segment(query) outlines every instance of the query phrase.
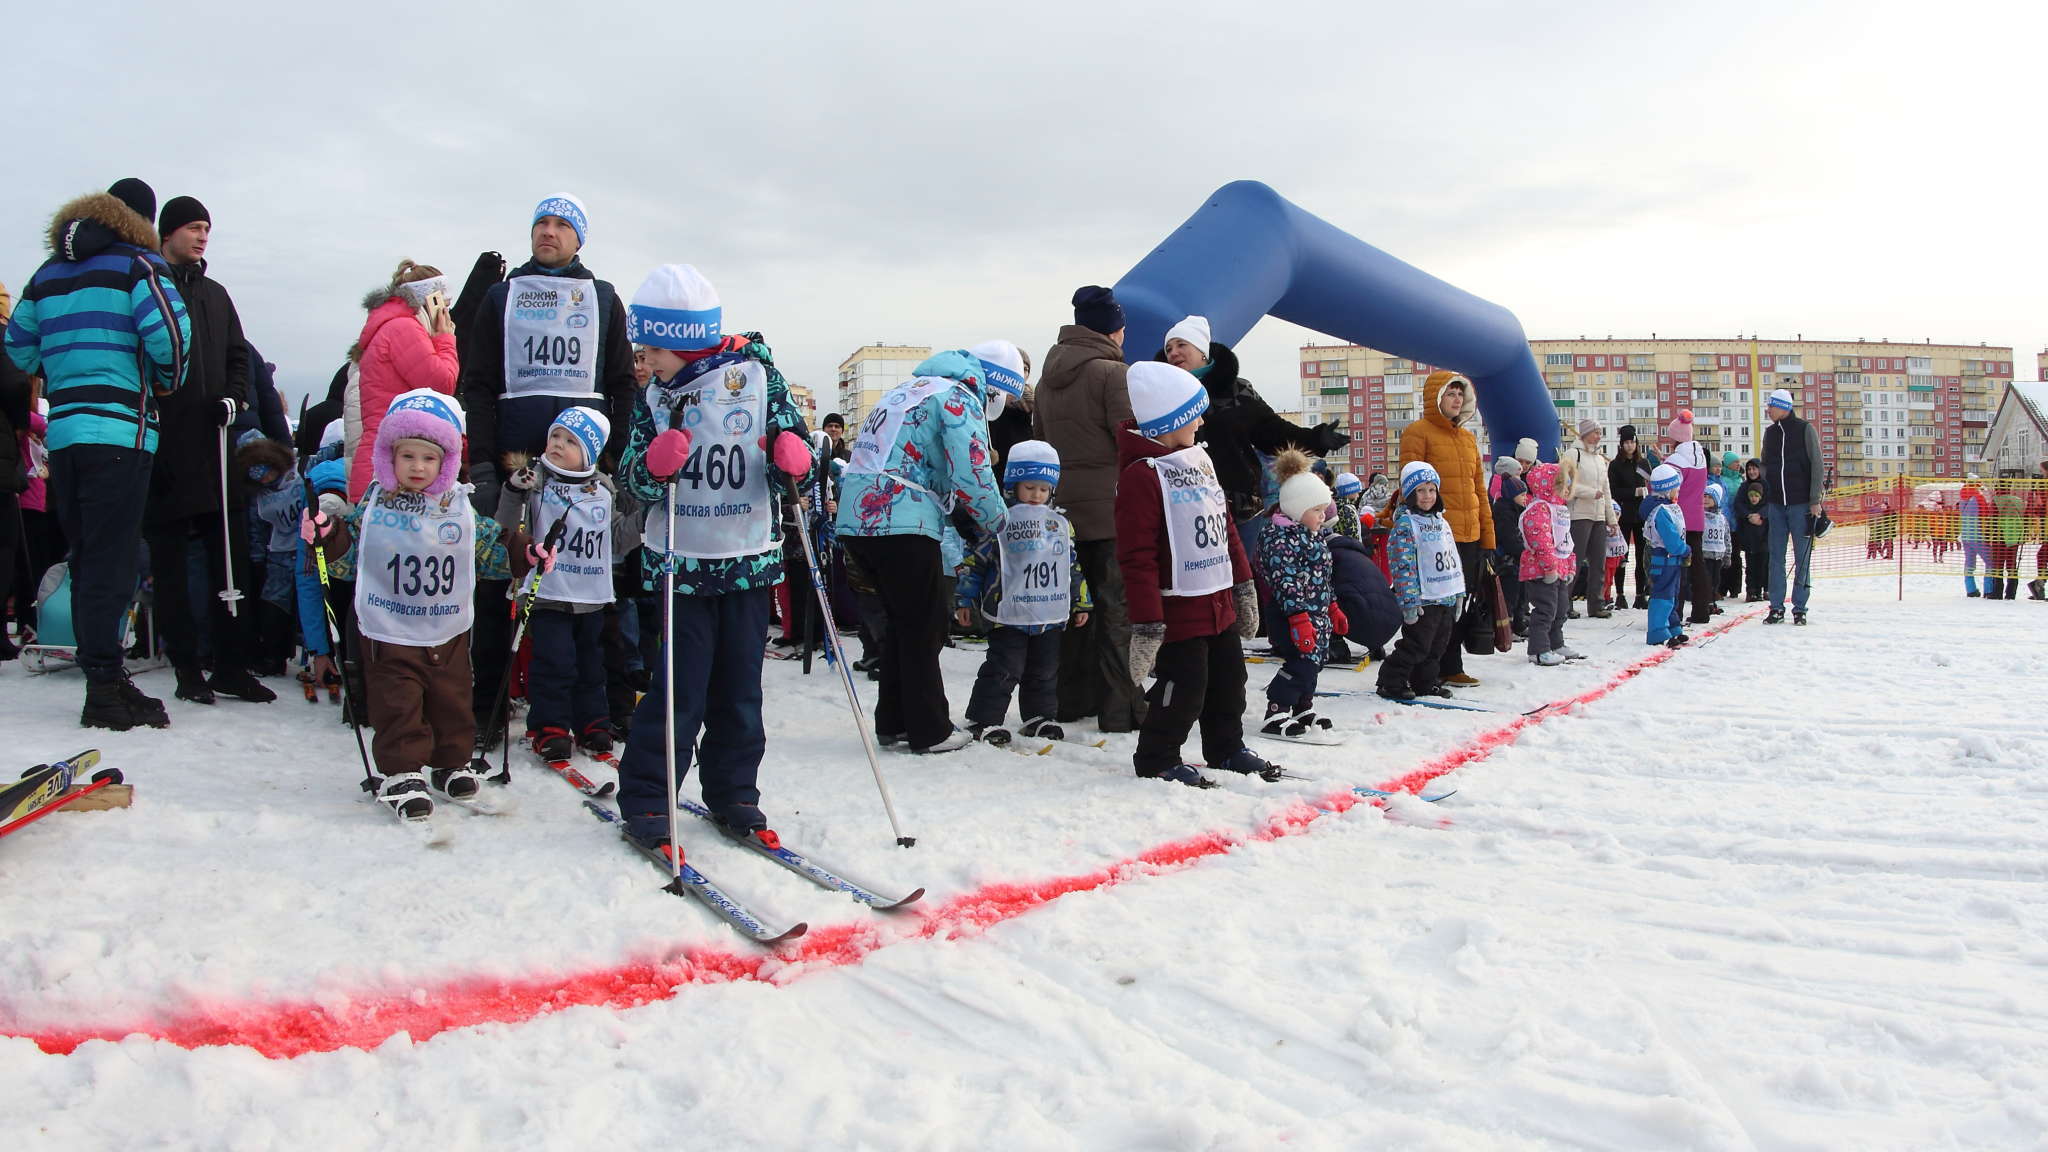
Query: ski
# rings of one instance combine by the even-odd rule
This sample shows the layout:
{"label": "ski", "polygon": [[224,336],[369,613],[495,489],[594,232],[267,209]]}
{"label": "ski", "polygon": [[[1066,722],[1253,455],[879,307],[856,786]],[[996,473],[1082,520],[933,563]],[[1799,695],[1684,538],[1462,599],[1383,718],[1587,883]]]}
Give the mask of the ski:
{"label": "ski", "polygon": [[584,800],[584,807],[605,822],[618,826],[622,840],[631,848],[653,863],[666,875],[673,877],[663,890],[679,896],[686,895],[695,899],[738,931],[759,943],[771,945],[800,937],[807,931],[807,924],[801,921],[781,932],[775,932],[745,907],[730,897],[687,861],[682,864],[679,878],[672,876],[671,860],[657,850],[646,847],[624,835],[624,820],[620,815],[590,800]]}
{"label": "ski", "polygon": [[1410,700],[1399,700],[1383,697],[1379,697],[1387,702],[1408,706],[1417,706],[1447,710],[1454,710],[1491,713],[1499,710],[1475,705],[1454,703],[1439,699],[1418,698]]}
{"label": "ski", "polygon": [[1425,802],[1436,803],[1456,794],[1456,789],[1433,795],[1391,791],[1362,786],[1358,786],[1351,789],[1355,794],[1369,798],[1383,799],[1401,795],[1413,795]]}
{"label": "ski", "polygon": [[[1356,661],[1324,662],[1321,666],[1323,670],[1332,671],[1365,672],[1372,662],[1369,657],[1364,660]],[[1286,657],[1263,655],[1247,655],[1243,658],[1247,664],[1281,664],[1286,662]]]}
{"label": "ski", "polygon": [[[617,784],[613,781],[595,782],[576,767],[572,759],[541,761],[545,766],[584,795],[599,798],[608,798],[616,792]],[[600,759],[599,763],[609,763]]]}
{"label": "ski", "polygon": [[20,780],[0,791],[0,836],[6,835],[101,788],[122,782],[121,772],[110,768],[92,774],[91,783],[75,792],[71,787],[83,773],[89,772],[99,763],[100,753],[95,749],[89,749],[52,764],[35,766],[24,772]]}
{"label": "ski", "polygon": [[679,802],[682,809],[717,828],[728,838],[827,889],[842,892],[860,902],[882,911],[896,910],[915,902],[925,894],[921,887],[901,897],[886,896],[846,878],[782,844],[778,837],[773,845],[755,835],[735,836],[706,809],[695,802],[684,800]]}

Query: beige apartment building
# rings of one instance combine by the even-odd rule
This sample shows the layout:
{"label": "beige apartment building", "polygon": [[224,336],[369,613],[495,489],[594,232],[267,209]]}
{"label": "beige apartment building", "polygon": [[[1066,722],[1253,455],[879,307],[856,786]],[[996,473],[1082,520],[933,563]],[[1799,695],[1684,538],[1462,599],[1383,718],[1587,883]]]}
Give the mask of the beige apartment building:
{"label": "beige apartment building", "polygon": [[[1529,345],[1557,410],[1561,435],[1568,440],[1583,418],[1600,422],[1611,445],[1620,426],[1631,425],[1651,441],[1681,408],[1693,411],[1696,436],[1712,454],[1731,450],[1747,458],[1759,451],[1763,400],[1773,388],[1787,387],[1820,435],[1825,467],[1838,480],[1904,474],[1957,476],[1982,465],[1988,427],[2014,371],[2011,347],[1856,341],[1656,339],[1538,340]],[[1354,438],[1346,464],[1361,476],[1396,463],[1400,430],[1419,415],[1419,390],[1430,367],[1353,345],[1308,345],[1300,350],[1303,406],[1309,419],[1326,420],[1341,414]]]}
{"label": "beige apartment building", "polygon": [[856,429],[865,415],[884,393],[912,376],[915,368],[932,354],[930,347],[875,344],[861,347],[847,357],[838,368],[836,401],[833,409],[845,418],[849,430]]}

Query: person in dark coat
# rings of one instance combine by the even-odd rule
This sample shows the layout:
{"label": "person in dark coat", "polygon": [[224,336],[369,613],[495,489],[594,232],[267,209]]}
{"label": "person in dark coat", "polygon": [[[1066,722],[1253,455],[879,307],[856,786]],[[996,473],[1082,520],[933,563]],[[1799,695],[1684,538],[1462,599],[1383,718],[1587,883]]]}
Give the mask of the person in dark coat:
{"label": "person in dark coat", "polygon": [[[1395,637],[1403,623],[1400,608],[1386,579],[1363,544],[1347,537],[1333,536],[1329,542],[1333,565],[1333,584],[1338,603],[1350,626],[1343,638],[1364,645],[1374,660],[1385,660],[1385,645]],[[1333,659],[1338,650],[1333,646]]]}
{"label": "person in dark coat", "polygon": [[299,425],[293,438],[295,453],[300,460],[311,460],[318,456],[325,430],[332,423],[343,418],[345,410],[345,394],[349,373],[349,364],[344,363],[333,376],[325,396],[302,411]]}
{"label": "person in dark coat", "polygon": [[[1615,458],[1608,464],[1610,497],[1620,508],[1620,525],[1636,560],[1634,609],[1647,608],[1649,595],[1649,553],[1645,543],[1640,505],[1648,494],[1650,474],[1659,462],[1655,453],[1643,446],[1633,425],[1624,425],[1618,431]],[[1628,560],[1624,558],[1615,575],[1614,598],[1618,606],[1624,601]]]}
{"label": "person in dark coat", "polygon": [[[230,428],[230,443],[239,443],[240,434],[252,430],[258,431],[266,439],[287,444],[292,442],[293,436],[282,398],[275,383],[275,365],[265,360],[252,343],[246,347],[249,366],[250,395],[248,404]],[[317,448],[318,435],[316,429],[315,442]]]}
{"label": "person in dark coat", "polygon": [[1344,448],[1351,438],[1339,431],[1335,420],[1306,429],[1277,415],[1249,381],[1239,376],[1239,362],[1230,347],[1211,341],[1209,324],[1205,317],[1188,316],[1172,327],[1155,359],[1173,364],[1201,379],[1210,404],[1197,440],[1206,447],[1230,505],[1233,521],[1241,523],[1263,509],[1261,453],[1271,456],[1293,446],[1316,458]]}
{"label": "person in dark coat", "polygon": [[[235,611],[254,611],[260,595],[245,546],[245,478],[222,457],[222,429],[231,426],[251,402],[250,355],[236,309],[226,289],[209,276],[204,254],[210,240],[211,216],[198,200],[183,195],[166,201],[157,219],[163,254],[192,324],[187,386],[160,400],[160,438],[149,486],[143,531],[149,547],[156,620],[177,678],[177,698],[212,705],[220,694],[260,704],[276,697],[250,673],[247,630],[220,595],[230,589],[242,594]],[[203,621],[194,610],[188,548],[203,551],[208,587],[202,590],[207,607]],[[210,641],[214,665],[210,679],[201,665],[202,630]],[[226,478],[226,510],[222,505],[223,474]]]}

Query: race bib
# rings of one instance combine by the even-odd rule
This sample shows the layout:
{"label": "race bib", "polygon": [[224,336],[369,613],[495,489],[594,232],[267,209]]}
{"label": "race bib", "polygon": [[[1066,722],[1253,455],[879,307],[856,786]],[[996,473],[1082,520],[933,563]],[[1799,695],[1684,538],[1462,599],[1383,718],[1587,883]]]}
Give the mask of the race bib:
{"label": "race bib", "polygon": [[668,488],[675,527],[675,541],[668,540],[668,511],[657,503],[650,511],[646,525],[647,546],[658,552],[699,559],[720,559],[757,555],[773,547],[773,506],[767,457],[759,445],[766,432],[768,378],[763,364],[747,358],[704,372],[677,394],[682,427],[691,433],[691,450]]}
{"label": "race bib", "polygon": [[1072,599],[1069,533],[1065,519],[1049,506],[1020,504],[1012,506],[996,533],[1002,569],[1002,597],[994,617],[998,623],[1015,626],[1038,626],[1064,623],[1069,614]]}
{"label": "race bib", "polygon": [[538,596],[553,601],[578,604],[604,604],[613,601],[610,531],[613,496],[601,483],[580,484],[552,477],[540,489],[537,498],[538,507],[532,519],[534,539],[544,541],[557,521],[566,520],[553,570],[541,577]]}
{"label": "race bib", "polygon": [[1213,464],[1204,447],[1196,445],[1168,455],[1146,460],[1158,476],[1164,505],[1170,556],[1169,572],[1170,586],[1162,580],[1161,595],[1186,597],[1207,595],[1233,586],[1228,535],[1234,531],[1224,493],[1216,477]]}
{"label": "race bib", "polygon": [[599,318],[595,280],[539,275],[518,277],[509,281],[503,325],[503,358],[506,384],[503,398],[536,395],[583,397],[597,395],[595,365],[599,342]]}
{"label": "race bib", "polygon": [[1576,555],[1571,528],[1571,517],[1569,509],[1561,504],[1550,504],[1553,549],[1555,557],[1562,559]]}
{"label": "race bib", "polygon": [[355,603],[358,630],[367,638],[423,648],[442,644],[467,632],[471,625],[476,539],[475,516],[468,497],[469,485],[458,485],[437,498],[406,492],[388,493],[373,485],[360,528]]}
{"label": "race bib", "polygon": [[1465,593],[1465,582],[1453,532],[1442,516],[1430,515],[1410,515],[1405,517],[1416,550],[1421,598],[1427,601],[1443,601]]}
{"label": "race bib", "polygon": [[924,400],[958,386],[955,380],[934,377],[917,379],[903,383],[883,396],[863,422],[845,469],[846,474],[886,474],[906,487],[931,494],[946,512],[950,512],[954,502],[954,493],[933,493],[921,484],[897,473],[887,472],[887,466],[901,437],[909,413]]}

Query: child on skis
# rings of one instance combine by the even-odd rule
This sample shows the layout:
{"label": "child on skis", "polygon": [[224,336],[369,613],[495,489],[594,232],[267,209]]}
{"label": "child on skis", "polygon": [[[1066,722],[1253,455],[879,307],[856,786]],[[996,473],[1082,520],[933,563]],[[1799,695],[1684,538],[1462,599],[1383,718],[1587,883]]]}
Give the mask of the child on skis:
{"label": "child on skis", "polygon": [[1013,689],[1017,691],[1022,722],[1016,734],[1035,740],[1061,740],[1065,732],[1054,720],[1060,641],[1070,618],[1074,627],[1085,627],[1092,605],[1069,523],[1050,503],[1060,478],[1060,457],[1048,442],[1027,439],[1012,446],[1002,477],[1011,502],[1005,519],[970,552],[960,568],[955,593],[957,622],[969,628],[976,607],[988,623],[987,650],[965,713],[972,736],[998,746],[1009,744],[1012,735],[1004,726]]}
{"label": "child on skis", "polygon": [[1126,379],[1133,419],[1120,425],[1117,436],[1121,469],[1115,495],[1116,548],[1132,629],[1128,666],[1134,683],[1142,685],[1156,673],[1134,755],[1136,775],[1198,787],[1216,786],[1182,758],[1181,746],[1199,721],[1204,758],[1214,768],[1276,779],[1280,770],[1243,745],[1245,667],[1241,639],[1259,635],[1257,593],[1239,535],[1232,525],[1227,500],[1206,450],[1194,442],[1209,400],[1200,380],[1174,365],[1147,360],[1130,366]]}
{"label": "child on skis", "polygon": [[1557,463],[1537,463],[1528,470],[1527,504],[1519,518],[1518,526],[1523,545],[1518,573],[1531,606],[1528,634],[1528,657],[1531,662],[1550,668],[1585,656],[1564,644],[1563,625],[1570,612],[1572,582],[1577,568],[1577,557],[1571,530],[1570,483]]}
{"label": "child on skis", "polygon": [[355,573],[354,623],[360,636],[366,679],[377,684],[368,706],[378,799],[407,821],[426,821],[435,807],[427,785],[454,801],[476,801],[484,778],[470,767],[476,723],[470,700],[470,636],[476,580],[509,578],[498,525],[473,513],[467,483],[458,483],[463,447],[463,413],[455,399],[419,388],[394,398],[380,423],[372,449],[373,481],[359,504],[336,521],[323,513],[302,520],[301,538],[317,541]]}
{"label": "child on skis", "polygon": [[1688,642],[1690,637],[1681,630],[1680,605],[1686,563],[1690,555],[1682,513],[1673,500],[1679,493],[1683,478],[1679,470],[1668,464],[1660,464],[1651,472],[1650,495],[1641,502],[1644,538],[1650,549],[1651,595],[1649,603],[1646,642],[1676,648]]}
{"label": "child on skis", "polygon": [[1704,514],[1701,547],[1702,558],[1707,567],[1708,581],[1706,585],[1712,598],[1710,614],[1717,615],[1724,611],[1718,603],[1724,569],[1732,553],[1731,535],[1724,509],[1726,495],[1720,481],[1710,481],[1703,496]]}
{"label": "child on skis", "polygon": [[[757,777],[765,746],[761,678],[773,589],[783,574],[776,490],[781,476],[803,476],[813,464],[804,423],[760,333],[723,335],[721,305],[713,285],[693,266],[671,264],[654,269],[636,291],[628,314],[631,340],[647,346],[652,380],[636,409],[619,477],[625,490],[648,507],[643,555],[651,581],[673,578],[673,592],[664,608],[674,635],[636,712],[619,767],[618,803],[628,838],[681,864],[670,821],[665,742],[672,732],[678,787],[694,756],[699,763],[704,803],[727,834],[778,843],[760,807]],[[673,716],[665,715],[669,678],[674,680]]]}
{"label": "child on skis", "polygon": [[1514,456],[1495,457],[1488,489],[1496,542],[1495,570],[1508,574],[1501,583],[1513,635],[1527,637],[1530,603],[1519,577],[1521,555],[1524,547],[1519,527],[1521,514],[1529,502],[1527,485],[1523,477],[1524,465]]}
{"label": "child on skis", "polygon": [[1333,533],[1363,543],[1365,530],[1360,517],[1360,502],[1365,490],[1364,484],[1353,472],[1345,471],[1337,474],[1331,486],[1335,509]]}
{"label": "child on skis", "polygon": [[[302,644],[309,662],[299,677],[311,701],[324,686],[331,700],[339,698],[345,659],[330,642],[329,613],[333,613],[333,635],[345,645],[352,629],[353,569],[343,572],[338,564],[328,564],[328,586],[324,589],[307,542],[300,540],[294,558],[296,609]],[[339,458],[319,461],[307,469],[307,478],[319,507],[310,510],[336,519],[347,511],[348,462]],[[351,676],[348,687],[351,699],[358,699],[360,674]]]}
{"label": "child on skis", "polygon": [[1290,448],[1277,455],[1273,471],[1280,484],[1278,507],[1260,534],[1257,565],[1286,628],[1275,630],[1274,647],[1285,655],[1281,670],[1269,684],[1262,735],[1281,739],[1321,743],[1331,742],[1332,723],[1315,712],[1315,694],[1319,673],[1333,637],[1348,632],[1349,623],[1334,597],[1329,533],[1324,522],[1333,494],[1310,469],[1307,455]]}
{"label": "child on skis", "polygon": [[251,529],[261,543],[262,563],[261,595],[253,610],[257,613],[256,639],[249,663],[263,675],[283,675],[285,661],[295,648],[293,634],[296,629],[296,588],[293,565],[299,540],[298,529],[304,507],[304,489],[290,444],[265,437],[259,430],[251,429],[238,438],[234,461],[248,478]]}
{"label": "child on skis", "polygon": [[1609,601],[1611,610],[1625,607],[1615,585],[1615,578],[1628,553],[1629,542],[1627,534],[1620,523],[1621,508],[1618,502],[1611,502],[1611,516],[1605,527],[1607,533],[1602,588],[1603,598]]}
{"label": "child on skis", "polygon": [[1444,519],[1439,495],[1440,477],[1434,468],[1422,461],[1412,461],[1401,469],[1400,493],[1388,539],[1393,588],[1401,607],[1404,626],[1395,649],[1381,666],[1376,685],[1379,696],[1404,702],[1422,695],[1449,697],[1452,693],[1437,678],[1442,654],[1454,639],[1455,623],[1467,591],[1452,532]]}
{"label": "child on skis", "polygon": [[[603,636],[605,611],[614,599],[611,541],[617,526],[614,482],[598,470],[598,456],[610,434],[609,418],[595,408],[575,406],[558,413],[548,430],[542,457],[526,462],[513,455],[496,514],[499,523],[527,525],[513,534],[510,556],[514,579],[525,581],[534,566],[542,571],[528,623],[532,654],[527,673],[527,736],[537,756],[552,766],[566,766],[577,748],[601,762],[611,761],[615,737],[607,699]],[[544,544],[557,523],[566,520],[557,547]],[[537,564],[524,563],[529,550]]]}

